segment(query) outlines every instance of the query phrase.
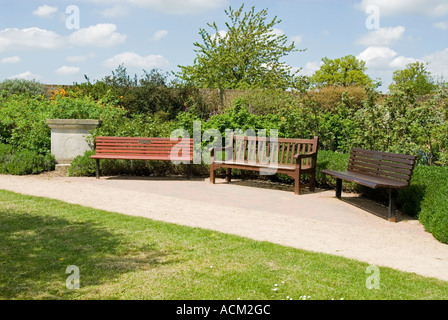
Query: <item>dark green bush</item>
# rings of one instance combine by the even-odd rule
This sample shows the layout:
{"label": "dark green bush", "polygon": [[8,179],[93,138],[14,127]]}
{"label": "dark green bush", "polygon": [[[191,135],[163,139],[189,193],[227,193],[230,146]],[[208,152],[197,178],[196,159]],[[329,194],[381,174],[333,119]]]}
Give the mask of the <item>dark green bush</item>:
{"label": "dark green bush", "polygon": [[84,155],[80,156],[77,156],[72,162],[69,168],[68,173],[69,176],[95,176],[96,168],[95,164],[95,160],[90,157],[95,154],[95,151],[86,151]]}
{"label": "dark green bush", "polygon": [[103,79],[92,82],[87,78],[87,83],[75,84],[74,87],[81,91],[87,96],[91,97],[95,100],[101,100],[106,95],[115,100],[131,114],[164,114],[169,119],[174,119],[179,112],[185,109],[187,101],[194,96],[197,90],[186,88],[176,88],[168,82],[169,73],[162,73],[157,69],[153,69],[148,72],[144,70],[144,74],[139,77],[135,75],[131,77],[127,72],[125,67],[121,65],[110,75],[103,78]]}
{"label": "dark green bush", "polygon": [[55,166],[54,158],[51,154],[43,155],[39,154],[35,151],[23,149],[21,150],[14,150],[12,146],[0,144],[0,173],[5,174],[22,175],[43,173],[41,172],[54,170]]}
{"label": "dark green bush", "polygon": [[397,202],[403,212],[418,217],[420,221],[425,227],[427,231],[433,234],[435,238],[444,243],[448,243],[448,167],[424,166],[417,166],[414,171],[409,187],[399,191]]}

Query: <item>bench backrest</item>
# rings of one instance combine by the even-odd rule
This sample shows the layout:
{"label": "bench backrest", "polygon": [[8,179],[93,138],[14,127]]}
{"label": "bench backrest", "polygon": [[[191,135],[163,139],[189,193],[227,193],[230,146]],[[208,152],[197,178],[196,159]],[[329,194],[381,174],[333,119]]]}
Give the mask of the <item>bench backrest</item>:
{"label": "bench backrest", "polygon": [[170,160],[173,155],[179,157],[173,160],[193,160],[193,139],[180,138],[172,140],[168,138],[129,137],[121,137],[99,136],[96,139],[96,155],[121,156],[142,157],[142,159],[149,157],[154,158],[158,158],[161,160]]}
{"label": "bench backrest", "polygon": [[[317,151],[318,140],[317,136],[312,139],[303,139],[281,138],[271,139],[268,137],[233,135],[231,137],[233,145],[233,160],[247,162],[275,163],[280,164],[295,164],[294,154],[309,154]],[[302,159],[302,165],[311,165],[311,158]]]}
{"label": "bench backrest", "polygon": [[398,180],[407,181],[409,184],[416,161],[416,157],[411,155],[398,154],[354,148],[351,152],[347,171],[355,172],[374,176],[378,176]]}

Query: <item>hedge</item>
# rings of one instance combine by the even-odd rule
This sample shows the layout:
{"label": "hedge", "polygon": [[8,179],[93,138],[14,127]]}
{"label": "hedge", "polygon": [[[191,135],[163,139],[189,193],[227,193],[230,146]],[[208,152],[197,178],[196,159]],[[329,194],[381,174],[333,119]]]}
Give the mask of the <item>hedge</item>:
{"label": "hedge", "polygon": [[25,149],[15,150],[11,145],[0,144],[0,174],[9,174],[18,175],[37,174],[46,171],[54,170],[55,164],[54,156],[50,154],[42,155],[34,151]]}
{"label": "hedge", "polygon": [[424,226],[427,231],[433,234],[436,239],[443,243],[448,243],[448,167],[424,166],[422,165],[415,168],[409,187],[400,191],[398,195],[398,202],[401,207],[401,210],[405,213],[419,218],[419,220]]}

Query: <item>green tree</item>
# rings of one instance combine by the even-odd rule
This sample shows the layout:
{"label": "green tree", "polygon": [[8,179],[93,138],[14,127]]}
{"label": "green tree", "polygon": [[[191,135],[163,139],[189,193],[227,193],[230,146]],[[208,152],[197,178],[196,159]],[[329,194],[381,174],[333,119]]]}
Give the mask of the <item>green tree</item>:
{"label": "green tree", "polygon": [[406,65],[405,69],[400,70],[396,70],[393,74],[393,83],[388,87],[392,91],[397,89],[402,90],[412,90],[415,95],[425,95],[431,93],[437,87],[431,74],[427,69],[427,63],[417,61]]}
{"label": "green tree", "polygon": [[288,44],[287,36],[283,34],[276,34],[274,27],[282,21],[275,16],[271,21],[267,20],[268,13],[266,9],[256,12],[253,6],[249,12],[243,12],[244,4],[236,11],[230,7],[225,13],[230,21],[225,23],[226,30],[220,30],[215,22],[206,24],[212,29],[211,33],[201,27],[199,33],[202,38],[203,43],[194,42],[197,54],[193,66],[178,66],[182,70],[176,74],[184,85],[203,88],[238,89],[257,89],[272,88],[285,89],[294,87],[302,78],[295,76],[298,71],[292,72],[292,68],[279,60],[293,51],[302,51],[295,48],[294,42]]}
{"label": "green tree", "polygon": [[356,85],[364,86],[373,84],[372,79],[365,73],[367,69],[364,61],[358,60],[354,55],[348,55],[344,57],[334,59],[330,59],[325,56],[322,60],[323,64],[321,66],[313,75],[311,79],[313,84],[318,87],[337,86],[341,86],[346,87]]}

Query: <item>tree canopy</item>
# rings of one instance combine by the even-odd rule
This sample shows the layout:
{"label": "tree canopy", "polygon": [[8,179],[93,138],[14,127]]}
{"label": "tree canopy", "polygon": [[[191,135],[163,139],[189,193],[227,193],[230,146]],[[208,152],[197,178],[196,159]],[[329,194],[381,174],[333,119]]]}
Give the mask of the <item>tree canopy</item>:
{"label": "tree canopy", "polygon": [[391,91],[395,89],[408,89],[413,91],[417,95],[425,95],[430,93],[437,87],[431,74],[427,69],[428,63],[427,63],[417,61],[413,63],[407,64],[405,68],[401,70],[396,70],[393,74],[393,83],[388,87]]}
{"label": "tree canopy", "polygon": [[238,89],[257,89],[274,88],[285,89],[294,87],[300,78],[295,75],[299,70],[292,72],[292,68],[280,60],[293,51],[302,51],[295,48],[294,42],[289,43],[286,35],[277,33],[274,27],[282,21],[275,16],[272,20],[268,20],[268,13],[266,9],[256,12],[254,6],[247,12],[243,12],[244,4],[237,10],[233,10],[231,6],[225,12],[229,21],[225,23],[226,30],[219,29],[215,22],[207,24],[211,31],[201,28],[199,32],[202,38],[202,43],[194,42],[196,56],[193,66],[178,66],[182,70],[175,75],[186,85],[203,88]]}
{"label": "tree canopy", "polygon": [[313,75],[311,80],[314,85],[318,87],[335,86],[342,86],[346,87],[355,85],[359,85],[363,86],[372,84],[373,82],[371,78],[365,73],[367,69],[364,61],[358,60],[354,55],[348,55],[343,57],[334,59],[330,59],[325,56],[322,60],[323,64],[321,66]]}

